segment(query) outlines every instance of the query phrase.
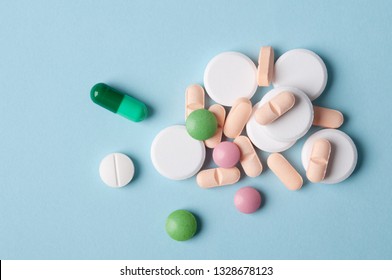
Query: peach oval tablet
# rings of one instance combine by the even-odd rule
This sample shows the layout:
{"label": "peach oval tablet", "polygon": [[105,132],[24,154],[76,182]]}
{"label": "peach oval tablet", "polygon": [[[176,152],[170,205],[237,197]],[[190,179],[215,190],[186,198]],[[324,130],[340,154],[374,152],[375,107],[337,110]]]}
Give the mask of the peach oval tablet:
{"label": "peach oval tablet", "polygon": [[260,48],[258,63],[259,64],[257,70],[257,81],[259,86],[269,86],[273,78],[274,66],[274,51],[272,47],[270,46],[266,46]]}
{"label": "peach oval tablet", "polygon": [[280,117],[288,111],[294,106],[295,102],[295,98],[294,94],[288,91],[283,91],[285,92],[280,93],[269,101],[256,110],[255,115],[254,115],[257,122],[262,125],[267,125],[271,123]]}
{"label": "peach oval tablet", "polygon": [[319,182],[323,180],[327,171],[328,163],[331,151],[331,145],[329,141],[325,139],[318,139],[313,145],[313,146],[308,166],[306,173],[307,178],[314,183]]}
{"label": "peach oval tablet", "polygon": [[233,184],[237,182],[240,178],[240,170],[236,167],[231,168],[216,168],[204,170],[199,172],[196,178],[197,183],[200,187],[205,188],[209,188],[227,185]]}
{"label": "peach oval tablet", "polygon": [[256,177],[260,175],[263,169],[262,163],[261,162],[253,146],[248,137],[244,136],[239,136],[234,139],[234,143],[239,147],[241,154],[240,162],[243,169],[246,175],[250,177]]}
{"label": "peach oval tablet", "polygon": [[313,126],[318,126],[326,128],[338,128],[343,124],[344,120],[343,114],[340,112],[336,110],[331,109],[317,106],[313,106],[314,112]]}
{"label": "peach oval tablet", "polygon": [[213,104],[215,105],[210,106],[208,110],[214,114],[217,120],[218,125],[217,128],[216,133],[210,138],[204,141],[205,145],[209,148],[215,148],[221,141],[224,123],[225,121],[226,113],[225,108],[221,105],[217,104]]}
{"label": "peach oval tablet", "polygon": [[246,98],[238,98],[235,102],[228,114],[224,127],[224,134],[230,138],[234,138],[240,135],[244,127],[248,121],[251,115],[252,111],[252,105],[250,100]]}
{"label": "peach oval tablet", "polygon": [[302,187],[303,181],[301,176],[295,169],[287,160],[284,156],[278,153],[273,153],[268,157],[267,161],[267,165],[286,187],[287,189],[292,190],[298,190]]}
{"label": "peach oval tablet", "polygon": [[186,95],[185,100],[185,120],[189,115],[189,114],[198,109],[204,109],[205,101],[205,93],[203,87],[197,84],[194,84],[187,87],[185,95]]}
{"label": "peach oval tablet", "polygon": [[358,158],[358,152],[354,143],[350,136],[340,130],[332,129],[323,129],[314,133],[307,139],[303,145],[301,156],[303,167],[307,171],[310,160],[312,149],[315,142],[319,139],[327,139],[331,144],[331,153],[329,158],[327,171],[324,179],[319,183],[330,184],[334,184],[339,183],[347,179],[354,172]]}

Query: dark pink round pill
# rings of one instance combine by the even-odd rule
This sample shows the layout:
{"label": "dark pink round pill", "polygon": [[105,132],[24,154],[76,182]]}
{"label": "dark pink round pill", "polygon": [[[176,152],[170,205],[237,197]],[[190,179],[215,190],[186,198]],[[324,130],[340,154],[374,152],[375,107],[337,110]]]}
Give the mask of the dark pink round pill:
{"label": "dark pink round pill", "polygon": [[262,200],[260,193],[255,189],[251,187],[243,187],[236,192],[234,199],[234,203],[236,207],[240,212],[244,213],[249,214],[254,212],[260,207]]}
{"label": "dark pink round pill", "polygon": [[235,143],[227,141],[225,141],[220,143],[214,148],[213,153],[213,159],[214,161],[219,167],[228,168],[234,167],[239,161],[240,159],[240,151],[238,147]]}

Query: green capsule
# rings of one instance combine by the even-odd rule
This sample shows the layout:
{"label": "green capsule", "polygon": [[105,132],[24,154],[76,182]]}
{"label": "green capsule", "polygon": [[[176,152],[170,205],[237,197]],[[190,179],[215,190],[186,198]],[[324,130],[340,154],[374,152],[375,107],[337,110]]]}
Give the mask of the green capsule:
{"label": "green capsule", "polygon": [[122,93],[103,83],[98,83],[91,88],[90,96],[93,102],[109,110],[126,118],[135,122],[139,122],[143,120],[147,117],[148,111],[146,105],[140,101],[128,95]]}

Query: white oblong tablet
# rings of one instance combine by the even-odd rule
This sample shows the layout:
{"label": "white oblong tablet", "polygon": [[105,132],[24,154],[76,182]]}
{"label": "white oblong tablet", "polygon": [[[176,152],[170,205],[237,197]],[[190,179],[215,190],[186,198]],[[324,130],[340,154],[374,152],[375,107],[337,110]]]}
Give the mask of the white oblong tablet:
{"label": "white oblong tablet", "polygon": [[323,129],[311,135],[304,144],[301,156],[303,167],[307,170],[314,142],[320,139],[325,139],[329,141],[331,145],[331,152],[325,177],[320,183],[332,184],[341,182],[349,177],[354,170],[357,162],[357,150],[355,145],[351,138],[345,133],[339,130],[333,129]]}
{"label": "white oblong tablet", "polygon": [[188,133],[184,125],[175,125],[163,129],[153,140],[151,148],[151,156],[152,162],[156,170],[163,176],[173,180],[181,180],[189,178],[196,174],[199,171],[203,164],[205,159],[205,147],[203,142],[193,139]]}
{"label": "white oblong tablet", "polygon": [[263,128],[267,134],[275,140],[288,142],[297,140],[301,137],[305,135],[312,125],[314,115],[313,112],[313,106],[309,98],[305,93],[298,89],[290,87],[282,87],[278,88],[275,88],[264,95],[259,104],[260,107],[282,92],[288,91],[294,94],[295,100],[294,106],[287,112],[274,122],[264,126]]}
{"label": "white oblong tablet", "polygon": [[232,106],[237,99],[243,97],[250,99],[255,93],[257,89],[257,70],[255,65],[251,59],[243,54],[238,52],[226,52],[219,54],[210,60],[206,67],[204,74],[204,84],[207,94],[216,102],[226,106]]}
{"label": "white oblong tablet", "polygon": [[134,175],[134,165],[132,161],[129,157],[124,154],[120,153],[113,153],[108,155],[101,161],[99,169],[100,176],[103,182],[107,185],[111,187],[116,188],[122,187],[128,184],[132,179]]}
{"label": "white oblong tablet", "polygon": [[252,114],[246,126],[247,135],[253,144],[258,148],[263,151],[269,152],[271,153],[276,152],[280,152],[284,151],[288,149],[295,144],[296,141],[279,141],[274,139],[268,135],[262,125],[257,122],[254,115],[256,110],[261,106],[259,101],[253,108]]}
{"label": "white oblong tablet", "polygon": [[313,100],[320,96],[326,85],[328,76],[326,66],[320,57],[315,53],[306,49],[295,49],[287,52],[280,56],[275,64],[273,87],[279,87],[286,86],[298,88],[307,94],[310,99]]}

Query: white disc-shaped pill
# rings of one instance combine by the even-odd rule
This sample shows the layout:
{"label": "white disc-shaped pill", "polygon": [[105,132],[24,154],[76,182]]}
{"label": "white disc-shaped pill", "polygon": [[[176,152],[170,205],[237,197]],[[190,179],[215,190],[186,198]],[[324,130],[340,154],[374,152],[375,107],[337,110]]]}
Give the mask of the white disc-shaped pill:
{"label": "white disc-shaped pill", "polygon": [[216,102],[226,106],[232,106],[237,99],[243,97],[250,99],[255,94],[257,87],[257,70],[255,65],[250,58],[241,53],[235,52],[224,52],[214,57],[208,64],[204,73],[204,84],[207,94]]}
{"label": "white disc-shaped pill", "polygon": [[348,178],[354,170],[357,163],[357,150],[355,145],[351,138],[345,133],[339,130],[333,129],[324,129],[315,133],[308,138],[304,144],[301,155],[302,159],[302,163],[306,171],[308,166],[314,142],[320,139],[325,139],[329,141],[331,145],[331,152],[325,177],[321,182],[322,183],[331,184],[338,183]]}
{"label": "white disc-shaped pill", "polygon": [[205,159],[205,147],[203,141],[199,141],[192,138],[188,133],[185,126],[181,125],[175,125],[164,129],[154,138],[151,148],[151,156],[152,162],[157,171],[163,176],[173,180],[181,180],[189,178],[196,174],[199,171],[203,164]]}
{"label": "white disc-shaped pill", "polygon": [[326,66],[320,57],[312,51],[304,49],[295,49],[287,52],[280,56],[275,64],[273,87],[279,87],[286,86],[298,88],[307,94],[310,99],[313,100],[320,96],[326,85],[328,76]]}
{"label": "white disc-shaped pill", "polygon": [[103,182],[107,185],[111,187],[116,188],[122,187],[128,184],[132,179],[134,175],[134,165],[132,161],[129,157],[124,154],[120,153],[113,153],[108,155],[101,161],[99,169],[100,176]]}
{"label": "white disc-shaped pill", "polygon": [[301,137],[305,135],[312,125],[314,115],[313,112],[313,106],[309,98],[305,93],[298,89],[290,87],[279,87],[281,88],[276,88],[266,93],[259,103],[259,107],[263,105],[279,94],[286,91],[293,93],[295,97],[295,104],[291,109],[273,122],[262,127],[269,136],[276,140],[281,141],[289,142],[298,140]]}
{"label": "white disc-shaped pill", "polygon": [[247,135],[254,145],[261,150],[272,153],[275,152],[281,152],[288,149],[295,144],[296,141],[280,141],[276,140],[268,135],[262,125],[257,122],[254,116],[255,111],[260,107],[260,102],[253,107],[252,114],[246,126]]}

